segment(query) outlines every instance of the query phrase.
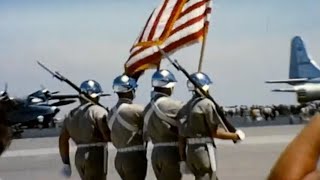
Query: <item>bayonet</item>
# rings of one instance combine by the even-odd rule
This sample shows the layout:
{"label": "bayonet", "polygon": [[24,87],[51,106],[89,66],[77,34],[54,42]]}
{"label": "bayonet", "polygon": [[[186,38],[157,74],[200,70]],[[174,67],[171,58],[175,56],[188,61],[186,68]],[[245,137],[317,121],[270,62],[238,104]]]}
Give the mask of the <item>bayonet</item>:
{"label": "bayonet", "polygon": [[79,93],[80,95],[79,97],[87,101],[100,106],[108,110],[109,109],[103,106],[103,105],[96,101],[88,94],[84,92],[76,85],[71,81],[58,72],[56,71],[54,72],[52,71],[43,64],[41,62],[37,61],[38,64],[44,69],[56,78],[68,84],[69,85]]}

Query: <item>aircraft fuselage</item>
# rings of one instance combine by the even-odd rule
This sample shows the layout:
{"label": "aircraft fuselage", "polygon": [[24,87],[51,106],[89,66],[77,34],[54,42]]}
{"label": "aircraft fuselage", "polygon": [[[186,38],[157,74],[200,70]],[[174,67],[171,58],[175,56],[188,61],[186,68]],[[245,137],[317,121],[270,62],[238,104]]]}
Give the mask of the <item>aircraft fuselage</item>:
{"label": "aircraft fuselage", "polygon": [[293,88],[295,91],[297,95],[297,101],[300,103],[304,103],[317,100],[320,100],[320,83],[303,83],[305,84],[294,85]]}

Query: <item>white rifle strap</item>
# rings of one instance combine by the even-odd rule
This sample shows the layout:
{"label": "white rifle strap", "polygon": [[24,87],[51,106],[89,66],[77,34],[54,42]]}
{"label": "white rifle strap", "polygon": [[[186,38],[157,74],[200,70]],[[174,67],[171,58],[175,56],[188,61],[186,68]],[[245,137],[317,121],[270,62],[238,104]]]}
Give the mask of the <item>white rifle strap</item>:
{"label": "white rifle strap", "polygon": [[143,134],[144,132],[144,135],[147,131],[149,121],[153,111],[152,107],[150,106],[144,117]]}
{"label": "white rifle strap", "polygon": [[109,121],[108,122],[108,126],[111,132],[112,130],[113,125],[118,113],[118,109],[117,111],[116,107],[113,107],[111,110],[112,114],[113,112],[112,116],[111,116]]}
{"label": "white rifle strap", "polygon": [[138,127],[133,125],[129,123],[125,120],[119,115],[117,117],[118,122],[125,128],[130,131],[133,132],[137,133],[139,130],[139,128]]}
{"label": "white rifle strap", "polygon": [[215,172],[217,171],[216,158],[215,149],[212,143],[206,143],[208,150],[209,158],[212,171]]}
{"label": "white rifle strap", "polygon": [[[109,122],[108,125],[111,131],[113,125],[116,119],[117,121],[118,119],[119,124],[120,124],[125,128],[130,131],[136,133],[139,131],[139,128],[133,125],[132,125],[125,120],[120,116],[119,112],[126,107],[128,107],[128,104],[124,103],[123,103],[117,108],[116,112],[113,113],[111,117]],[[113,111],[115,111],[114,109]]]}
{"label": "white rifle strap", "polygon": [[164,121],[168,123],[173,126],[177,127],[178,126],[178,122],[172,118],[169,117],[163,112],[159,109],[158,104],[162,101],[166,99],[163,97],[161,97],[155,101],[156,102],[152,101],[151,102],[152,109],[158,117],[159,118]]}
{"label": "white rifle strap", "polygon": [[131,137],[128,139],[127,144],[129,144],[129,143],[134,137],[137,133],[140,133],[141,133],[141,131],[139,132],[139,128],[138,127],[133,125],[129,123],[125,120],[119,115],[117,117],[118,122],[125,128],[130,131],[131,131]]}
{"label": "white rifle strap", "polygon": [[[190,115],[194,106],[200,102],[200,100],[204,99],[202,97],[198,97],[192,100],[187,108],[187,111],[189,111],[185,113],[189,115],[186,116],[186,119],[184,121],[188,122],[190,117]],[[182,123],[184,123],[183,121]]]}
{"label": "white rifle strap", "polygon": [[94,104],[88,103],[84,104],[79,107],[79,110],[83,111],[85,109]]}
{"label": "white rifle strap", "polygon": [[84,109],[88,108],[92,105],[94,104],[88,103],[85,104],[80,105],[75,109],[71,111],[71,112],[67,114],[65,118],[71,118],[75,116],[75,114],[79,113],[79,111],[83,111]]}

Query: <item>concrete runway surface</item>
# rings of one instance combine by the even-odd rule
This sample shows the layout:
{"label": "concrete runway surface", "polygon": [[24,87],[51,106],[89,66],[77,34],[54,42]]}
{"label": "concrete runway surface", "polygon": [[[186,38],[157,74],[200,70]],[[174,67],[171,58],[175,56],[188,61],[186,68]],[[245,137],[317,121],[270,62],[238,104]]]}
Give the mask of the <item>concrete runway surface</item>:
{"label": "concrete runway surface", "polygon": [[[230,141],[220,141],[216,140],[218,148],[218,175],[220,180],[260,180],[265,179],[270,169],[281,152],[303,127],[303,125],[285,125],[281,126],[251,127],[241,129],[245,131],[247,137],[246,141],[235,145]],[[0,179],[3,180],[52,180],[65,179],[59,174],[62,164],[58,151],[58,137],[45,137],[43,138],[36,138],[16,139],[0,159]],[[109,159],[108,180],[121,180],[114,168],[114,159],[116,151],[113,146],[109,146]],[[152,168],[149,161],[147,180],[155,180]],[[72,180],[80,179],[73,163],[73,171]],[[74,152],[76,148],[72,142],[72,146],[71,151],[72,163],[74,162]],[[190,180],[194,178],[191,176],[184,176],[183,179]],[[148,157],[150,160],[150,156],[152,145],[148,149]]]}

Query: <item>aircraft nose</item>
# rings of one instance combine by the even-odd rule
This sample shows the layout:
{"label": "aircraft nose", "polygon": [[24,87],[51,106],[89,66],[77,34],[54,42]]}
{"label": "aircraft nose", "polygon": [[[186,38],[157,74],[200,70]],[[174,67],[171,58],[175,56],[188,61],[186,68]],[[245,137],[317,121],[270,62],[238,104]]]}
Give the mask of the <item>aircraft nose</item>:
{"label": "aircraft nose", "polygon": [[44,116],[41,115],[37,117],[38,122],[42,123],[44,119]]}
{"label": "aircraft nose", "polygon": [[54,106],[52,106],[51,109],[53,112],[58,113],[60,110],[58,107]]}

